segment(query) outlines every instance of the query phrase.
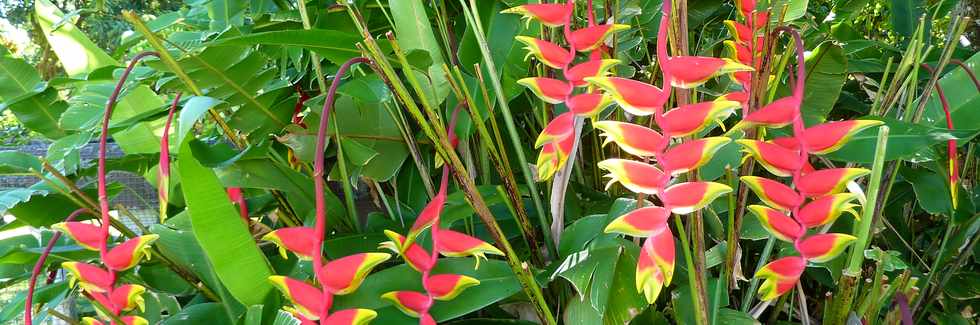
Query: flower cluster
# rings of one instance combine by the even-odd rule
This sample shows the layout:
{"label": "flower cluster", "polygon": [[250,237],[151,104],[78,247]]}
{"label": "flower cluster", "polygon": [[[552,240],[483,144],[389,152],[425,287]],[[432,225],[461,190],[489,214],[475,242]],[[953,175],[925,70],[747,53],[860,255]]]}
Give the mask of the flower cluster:
{"label": "flower cluster", "polygon": [[[630,191],[658,196],[662,206],[650,206],[635,210],[615,220],[606,227],[606,231],[646,238],[637,266],[636,286],[649,302],[655,301],[664,286],[670,283],[674,266],[674,240],[666,221],[671,213],[688,214],[702,208],[719,196],[732,191],[727,185],[711,182],[678,182],[676,177],[703,166],[719,148],[731,141],[726,137],[717,137],[681,142],[681,138],[697,134],[709,129],[716,121],[726,119],[741,104],[722,97],[714,101],[683,105],[665,113],[663,108],[670,94],[670,86],[685,89],[697,87],[713,77],[739,71],[750,71],[750,67],[728,59],[692,56],[667,57],[667,32],[670,4],[666,1],[658,35],[658,62],[663,73],[664,89],[646,83],[625,78],[605,76],[609,65],[618,63],[614,60],[602,60],[602,51],[594,52],[587,61],[564,71],[568,82],[545,78],[528,78],[531,90],[543,100],[550,103],[565,103],[570,112],[559,116],[546,127],[539,138],[538,144],[545,144],[539,163],[539,176],[548,175],[563,162],[560,155],[558,163],[551,166],[548,154],[555,151],[546,145],[552,142],[561,154],[564,141],[573,142],[572,122],[573,114],[591,118],[595,129],[601,130],[606,143],[616,143],[623,151],[646,160],[653,158],[658,165],[627,159],[607,159],[597,165],[610,173],[608,187],[617,182]],[[590,27],[570,33],[570,18],[573,7],[569,4],[526,5],[508,10],[535,18],[550,26],[565,26],[567,40],[573,51],[566,51],[559,46],[539,40],[525,41],[538,60],[550,66],[567,67],[573,59],[574,49],[602,47],[598,46],[581,46],[574,35],[593,29],[614,30],[615,24],[593,25],[592,10],[588,10]],[[635,116],[652,116],[660,132],[638,124],[608,120],[599,122],[599,112],[613,102]],[[589,74],[568,73],[581,66],[594,66],[603,68],[591,70]],[[572,95],[574,86],[588,86],[586,94]],[[607,32],[593,39],[600,44]],[[563,58],[562,64],[554,65],[555,58]],[[581,102],[592,103],[583,110]]]}
{"label": "flower cluster", "polygon": [[[550,179],[560,169],[564,166],[572,152],[577,139],[575,126],[581,118],[594,117],[612,103],[612,98],[597,91],[592,87],[583,93],[575,94],[576,88],[589,86],[588,78],[603,76],[620,61],[613,59],[603,59],[606,39],[618,31],[629,29],[628,25],[610,23],[606,24],[596,24],[590,0],[588,4],[588,27],[575,30],[571,30],[571,19],[574,8],[574,0],[566,3],[528,4],[507,9],[502,12],[520,14],[529,20],[535,19],[545,26],[563,28],[563,34],[569,49],[548,41],[525,36],[517,36],[517,40],[525,44],[529,56],[533,55],[541,63],[549,67],[560,70],[564,79],[541,77],[524,78],[516,81],[528,88],[543,101],[552,104],[564,104],[569,110],[557,116],[545,127],[536,140],[535,147],[541,148],[536,165],[538,178],[542,180]],[[590,52],[587,58],[580,62],[575,62],[577,52]]]}
{"label": "flower cluster", "polygon": [[[792,187],[774,179],[754,176],[742,176],[741,181],[753,191],[765,205],[752,205],[748,207],[775,238],[792,243],[800,255],[780,258],[760,268],[754,276],[765,279],[758,292],[763,300],[772,300],[789,291],[795,286],[808,262],[825,262],[837,256],[856,237],[839,233],[826,233],[826,228],[846,211],[856,215],[858,194],[843,192],[849,183],[870,172],[861,168],[834,168],[817,170],[809,162],[809,154],[826,154],[840,149],[855,133],[883,123],[875,120],[855,120],[828,122],[805,128],[800,108],[803,100],[805,73],[802,39],[793,28],[779,27],[776,32],[786,32],[794,37],[797,54],[796,82],[792,95],[778,99],[748,114],[733,129],[752,127],[781,128],[791,125],[793,135],[766,140],[742,139],[736,141],[757,163],[774,176],[790,178]],[[735,40],[728,42],[738,49],[739,61],[756,55],[742,53],[763,42],[764,36],[758,35],[758,26],[765,26],[766,12],[756,12],[754,1],[740,1],[738,6],[741,17],[747,17],[747,25],[729,21]],[[750,82],[739,80],[745,91],[750,91]],[[823,228],[808,236],[807,231],[815,228]]]}
{"label": "flower cluster", "polygon": [[[328,91],[324,104],[319,127],[314,165],[314,176],[316,199],[316,222],[314,227],[297,226],[277,229],[265,235],[262,239],[273,242],[280,248],[280,252],[286,259],[288,251],[296,255],[299,259],[311,261],[317,286],[302,280],[284,276],[270,276],[269,280],[294,306],[284,308],[300,320],[303,325],[325,324],[344,325],[367,324],[378,315],[375,311],[367,309],[350,309],[331,311],[334,296],[350,294],[357,290],[374,267],[389,259],[390,255],[386,253],[360,253],[324,262],[322,253],[326,226],[326,206],[322,194],[325,189],[324,180],[324,154],[327,128],[330,112],[341,79],[352,64],[370,62],[365,58],[354,58],[341,65]],[[239,200],[239,204],[243,207],[245,203]]]}
{"label": "flower cluster", "polygon": [[[486,242],[462,233],[440,227],[440,216],[446,202],[449,173],[449,165],[444,163],[439,191],[423,209],[406,236],[386,229],[385,233],[391,240],[381,244],[382,248],[389,249],[403,257],[408,266],[421,273],[421,281],[424,292],[410,291],[396,291],[385,293],[382,298],[389,300],[400,310],[409,316],[419,318],[420,325],[432,325],[437,324],[429,312],[436,300],[445,301],[455,299],[464,289],[481,284],[479,280],[468,276],[456,274],[431,274],[437,264],[439,254],[449,257],[458,257],[475,256],[477,268],[480,258],[486,258],[486,254],[505,255],[502,251]],[[457,116],[461,106],[457,106],[452,115],[447,133],[451,143],[454,147],[458,141],[454,133]],[[430,235],[432,252],[427,251],[415,241],[425,229],[430,229]]]}

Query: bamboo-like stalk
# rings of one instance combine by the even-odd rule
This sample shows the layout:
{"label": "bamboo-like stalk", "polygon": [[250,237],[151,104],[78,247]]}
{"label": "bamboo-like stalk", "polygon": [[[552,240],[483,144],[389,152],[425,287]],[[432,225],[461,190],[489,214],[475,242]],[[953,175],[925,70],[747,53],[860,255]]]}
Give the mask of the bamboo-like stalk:
{"label": "bamboo-like stalk", "polygon": [[875,208],[880,200],[878,195],[881,188],[882,176],[889,131],[888,126],[880,126],[877,137],[874,160],[868,187],[867,201],[862,212],[862,217],[856,228],[855,234],[857,239],[850,249],[850,255],[847,266],[844,270],[838,282],[838,289],[829,313],[824,322],[831,325],[844,324],[854,298],[861,274],[861,268],[863,260],[863,253],[871,239],[871,228],[874,220]]}
{"label": "bamboo-like stalk", "polygon": [[[474,28],[474,34],[481,51],[482,57],[489,73],[489,77],[492,86],[513,146],[518,159],[518,163],[523,175],[539,218],[539,222],[542,229],[548,229],[550,224],[541,199],[536,183],[533,178],[527,160],[523,151],[524,144],[517,133],[517,128],[507,100],[504,94],[499,77],[496,73],[496,66],[491,55],[479,15],[476,11],[476,0],[470,0],[468,6],[465,0],[459,0],[464,12],[464,16],[468,24]],[[557,250],[552,240],[550,233],[543,230],[545,244],[552,255],[557,256]]]}
{"label": "bamboo-like stalk", "polygon": [[[454,171],[452,174],[462,189],[466,198],[485,225],[498,246],[504,251],[507,263],[518,279],[524,291],[529,297],[540,319],[546,324],[551,325],[556,324],[555,319],[544,300],[541,290],[533,275],[519,259],[488,208],[485,202],[456,153],[452,149],[444,127],[433,109],[425,106],[425,115],[415,103],[415,99],[398,77],[390,63],[364,25],[363,19],[353,6],[345,6],[364,40],[364,47],[375,64],[376,71],[385,80],[419,125],[425,135],[433,141],[435,150]],[[407,59],[397,46],[397,42],[393,42],[392,46],[401,65],[407,68]],[[419,97],[420,101],[427,105],[423,95]],[[433,127],[433,123],[442,128]]]}

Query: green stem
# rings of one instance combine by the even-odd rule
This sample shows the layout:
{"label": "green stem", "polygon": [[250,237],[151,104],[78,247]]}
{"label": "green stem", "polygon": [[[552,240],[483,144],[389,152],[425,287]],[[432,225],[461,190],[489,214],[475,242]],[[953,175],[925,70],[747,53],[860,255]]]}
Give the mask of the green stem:
{"label": "green stem", "polygon": [[872,172],[868,187],[867,200],[862,212],[862,217],[855,233],[857,239],[855,243],[852,247],[848,265],[844,273],[853,276],[859,276],[861,272],[861,267],[863,260],[863,253],[870,241],[871,227],[874,220],[874,213],[877,203],[886,151],[887,139],[889,132],[889,126],[881,126],[878,133],[875,151],[875,158],[872,167]]}
{"label": "green stem", "polygon": [[691,290],[691,298],[694,308],[695,320],[696,324],[707,324],[703,314],[697,311],[705,307],[701,305],[701,301],[698,297],[696,292],[694,291],[698,286],[690,244],[685,229],[685,227],[679,216],[674,216],[674,219],[678,233],[678,237],[680,238],[684,255],[687,270],[689,286]]}
{"label": "green stem", "polygon": [[[744,293],[741,306],[741,312],[747,312],[751,306],[757,289],[759,284],[759,278],[753,277],[750,283],[749,289]],[[768,260],[775,245],[776,241],[775,237],[770,236],[768,239],[755,269],[757,271],[763,267]]]}
{"label": "green stem", "polygon": [[470,0],[468,6],[464,0],[459,0],[464,10],[464,16],[469,25],[474,28],[474,33],[484,61],[498,102],[513,146],[526,183],[528,187],[538,216],[544,239],[549,251],[553,256],[557,256],[557,250],[548,231],[550,224],[541,199],[536,183],[533,178],[523,149],[525,145],[518,133],[507,99],[504,94],[494,61],[489,48],[478,12],[475,0]]}

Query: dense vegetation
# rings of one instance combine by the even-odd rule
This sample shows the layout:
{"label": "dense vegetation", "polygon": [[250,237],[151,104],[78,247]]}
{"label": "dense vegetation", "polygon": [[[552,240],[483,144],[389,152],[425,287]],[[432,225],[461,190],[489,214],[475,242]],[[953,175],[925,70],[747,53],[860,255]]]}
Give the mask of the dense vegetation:
{"label": "dense vegetation", "polygon": [[[0,282],[6,288],[29,287],[0,310],[0,322],[38,323],[57,318],[73,324],[650,324],[824,323],[829,324],[973,324],[980,301],[978,154],[974,138],[980,133],[980,85],[973,71],[978,65],[976,3],[968,1],[832,0],[719,1],[591,0],[548,3],[517,1],[288,1],[284,0],[36,1],[0,5],[5,24],[26,31],[27,43],[4,38],[0,56],[0,101],[7,115],[2,136],[8,145],[28,138],[51,142],[46,156],[0,151],[0,175],[35,177],[33,186],[0,190],[0,209],[10,216],[0,228]],[[159,219],[149,224],[109,201],[127,189],[105,177],[110,170],[140,174],[159,191],[142,199],[158,206]],[[93,142],[100,147],[99,160],[83,160],[80,151]],[[125,155],[106,157],[107,146],[118,146]]]}

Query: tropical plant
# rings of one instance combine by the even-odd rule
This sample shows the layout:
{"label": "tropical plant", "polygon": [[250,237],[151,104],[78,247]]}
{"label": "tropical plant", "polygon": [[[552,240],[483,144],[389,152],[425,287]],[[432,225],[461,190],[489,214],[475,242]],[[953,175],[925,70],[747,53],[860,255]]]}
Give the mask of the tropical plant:
{"label": "tropical plant", "polygon": [[[11,216],[0,223],[0,280],[13,297],[0,312],[2,323],[42,324],[53,317],[72,324],[542,324],[969,323],[979,302],[977,193],[980,84],[973,71],[979,62],[967,3],[954,1],[593,1],[188,1],[145,8],[140,4],[36,0],[0,13],[37,43],[26,47],[6,39],[0,62],[0,102],[18,122],[15,131],[48,143],[46,154],[0,151],[0,174],[37,182],[29,186],[0,189],[0,209]],[[157,193],[118,180],[124,173],[145,180]],[[98,26],[131,29],[117,38]]]}

